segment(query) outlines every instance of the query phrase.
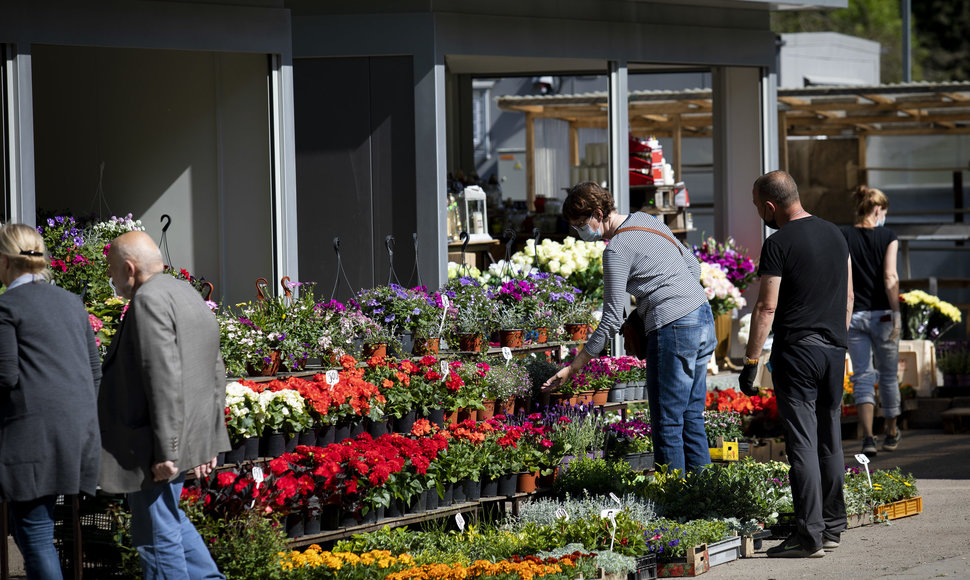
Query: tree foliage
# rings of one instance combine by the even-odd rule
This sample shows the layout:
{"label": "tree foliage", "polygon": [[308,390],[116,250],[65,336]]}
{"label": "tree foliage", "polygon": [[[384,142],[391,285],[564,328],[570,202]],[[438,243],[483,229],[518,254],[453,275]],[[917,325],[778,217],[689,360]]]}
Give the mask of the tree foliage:
{"label": "tree foliage", "polygon": [[[893,83],[902,81],[902,23],[899,0],[849,0],[847,9],[777,12],[772,15],[772,30],[778,33],[819,32],[824,31],[840,33],[879,42],[881,47],[880,62],[881,83]],[[914,58],[913,67],[913,79],[918,78],[919,63]],[[915,41],[913,54],[917,54]],[[912,4],[919,4],[920,0]]]}
{"label": "tree foliage", "polygon": [[924,79],[932,82],[947,81],[970,81],[970,0],[917,0],[912,3],[912,15],[920,48],[918,52],[914,50],[922,65]]}

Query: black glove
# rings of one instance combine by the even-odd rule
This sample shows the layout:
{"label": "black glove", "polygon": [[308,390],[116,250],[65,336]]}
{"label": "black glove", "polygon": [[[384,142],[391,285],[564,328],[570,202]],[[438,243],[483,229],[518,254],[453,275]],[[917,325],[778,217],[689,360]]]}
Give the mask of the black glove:
{"label": "black glove", "polygon": [[754,383],[758,369],[758,364],[745,364],[740,373],[739,378],[739,386],[742,393],[748,396],[752,396],[760,392],[754,387]]}

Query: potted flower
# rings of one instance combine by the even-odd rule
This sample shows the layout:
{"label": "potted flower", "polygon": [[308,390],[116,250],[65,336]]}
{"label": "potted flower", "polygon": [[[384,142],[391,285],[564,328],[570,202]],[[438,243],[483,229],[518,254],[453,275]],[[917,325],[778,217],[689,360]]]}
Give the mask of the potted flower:
{"label": "potted flower", "polygon": [[226,456],[226,463],[237,463],[245,459],[255,459],[258,455],[259,436],[264,428],[260,418],[259,396],[251,389],[238,382],[230,382],[226,388],[226,425],[228,433],[233,444],[233,448]]}
{"label": "potted flower", "polygon": [[480,351],[485,349],[484,338],[496,330],[494,320],[496,307],[490,291],[475,280],[463,277],[448,282],[442,289],[442,293],[449,296],[451,303],[446,317],[449,344],[455,346],[464,351]]}
{"label": "potted flower", "polygon": [[440,293],[436,292],[428,294],[423,287],[412,290],[414,297],[412,301],[411,322],[411,331],[414,337],[414,347],[412,352],[416,355],[437,354],[439,350],[442,327],[442,315],[444,311]]}
{"label": "potted flower", "polygon": [[622,459],[630,464],[631,468],[636,471],[653,468],[653,455],[652,432],[650,423],[639,419],[630,419],[625,421],[614,422],[605,426],[604,430],[606,437],[606,448],[608,456],[615,459]]}
{"label": "potted flower", "polygon": [[382,358],[392,351],[400,351],[402,347],[398,334],[390,327],[370,318],[364,316],[356,320],[360,326],[357,327],[358,335],[363,344],[361,355],[365,360],[373,357]]}
{"label": "potted flower", "polygon": [[523,346],[524,342],[525,326],[527,318],[523,304],[519,303],[502,303],[495,312],[493,326],[499,329],[499,342],[501,346],[506,346],[512,348],[517,348]]}
{"label": "potted flower", "polygon": [[524,327],[533,317],[538,307],[538,297],[534,294],[535,286],[530,280],[513,279],[503,283],[496,294],[501,306],[498,313],[497,324],[500,334],[500,342],[502,346],[521,347],[524,341]]}
{"label": "potted flower", "polygon": [[938,349],[937,366],[943,375],[944,379],[944,384],[949,387],[970,387],[970,349],[965,345],[958,346],[955,344],[944,346]]}
{"label": "potted flower", "polygon": [[532,381],[527,368],[519,360],[513,359],[507,363],[497,362],[490,367],[485,378],[485,398],[495,401],[495,413],[500,414],[512,414],[515,410],[515,399],[531,397],[532,390]]}
{"label": "potted flower", "polygon": [[581,341],[585,340],[590,325],[594,323],[593,311],[595,307],[592,301],[578,300],[568,303],[561,308],[559,319],[563,324],[566,340]]}
{"label": "potted flower", "polygon": [[266,457],[276,457],[280,455],[286,450],[292,450],[296,445],[298,434],[310,428],[313,422],[303,398],[298,391],[286,387],[276,391],[265,390],[258,395],[259,406],[264,430],[262,436],[263,449],[262,454]]}

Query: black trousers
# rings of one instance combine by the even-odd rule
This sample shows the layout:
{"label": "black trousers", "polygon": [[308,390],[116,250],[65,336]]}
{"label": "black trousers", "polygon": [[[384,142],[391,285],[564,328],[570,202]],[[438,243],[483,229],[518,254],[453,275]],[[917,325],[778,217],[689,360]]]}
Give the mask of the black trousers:
{"label": "black trousers", "polygon": [[786,436],[786,450],[790,466],[790,478],[799,539],[804,548],[813,551],[821,549],[823,532],[834,540],[847,528],[843,487],[845,467],[841,439],[841,425],[840,421],[846,350],[838,347],[809,344],[779,344],[776,340],[771,355],[772,377],[780,415]]}

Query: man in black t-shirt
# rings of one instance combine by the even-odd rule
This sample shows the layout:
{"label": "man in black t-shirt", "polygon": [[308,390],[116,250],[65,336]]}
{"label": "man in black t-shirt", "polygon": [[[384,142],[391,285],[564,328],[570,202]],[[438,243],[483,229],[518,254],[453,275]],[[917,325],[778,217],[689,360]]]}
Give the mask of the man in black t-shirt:
{"label": "man in black t-shirt", "polygon": [[752,394],[759,356],[770,331],[775,332],[770,360],[778,408],[785,431],[797,531],[779,545],[766,551],[769,557],[820,557],[837,548],[846,520],[843,492],[844,463],[840,420],[848,326],[852,310],[851,264],[845,239],[836,226],[803,210],[794,180],[784,171],[774,171],[759,178],[753,186],[753,203],[767,226],[779,230],[764,241],[759,265],[760,291],[752,316],[751,332],[739,381],[742,392]]}

